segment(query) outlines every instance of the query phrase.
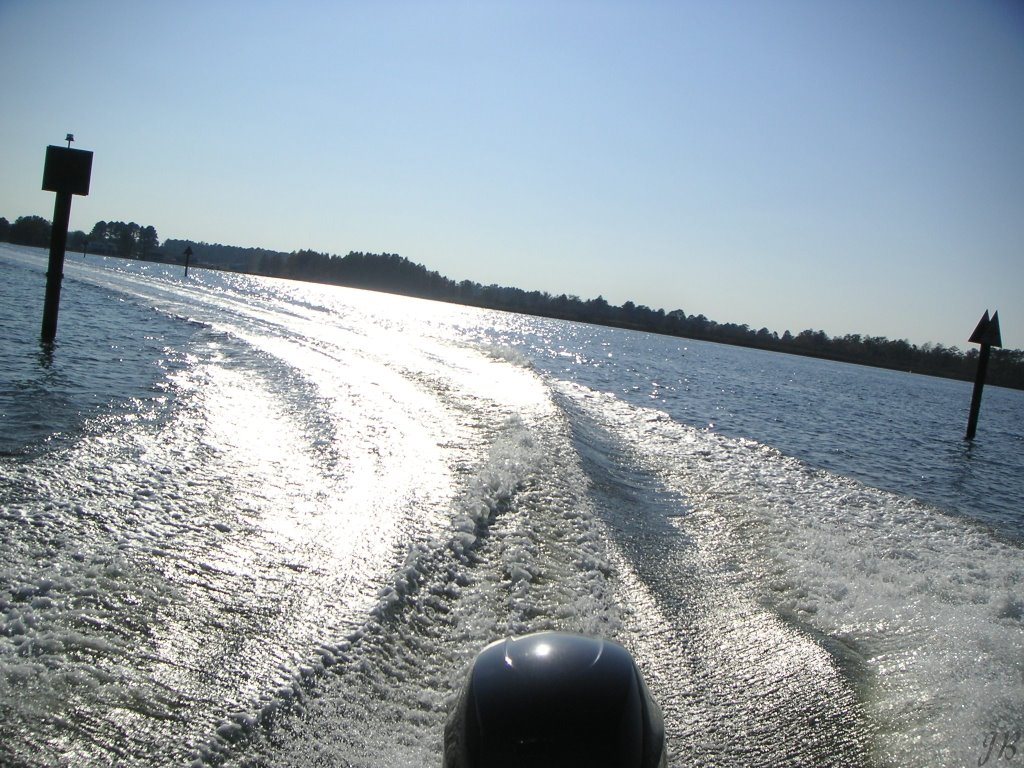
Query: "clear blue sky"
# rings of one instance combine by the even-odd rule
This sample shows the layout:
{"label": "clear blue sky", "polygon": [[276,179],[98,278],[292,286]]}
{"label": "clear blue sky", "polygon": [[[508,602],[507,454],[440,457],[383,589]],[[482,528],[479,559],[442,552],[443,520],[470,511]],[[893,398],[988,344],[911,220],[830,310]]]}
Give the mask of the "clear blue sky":
{"label": "clear blue sky", "polygon": [[1005,345],[1024,348],[1024,4],[1018,0],[647,2],[408,2],[0,0],[0,216],[52,215],[53,195],[39,190],[44,149],[70,132],[95,155],[91,196],[74,200],[71,228],[89,229],[99,218],[153,224],[160,235],[283,250],[396,252],[450,277],[660,307],[778,331],[816,328],[830,334],[861,333],[962,347],[984,309],[999,309]]}

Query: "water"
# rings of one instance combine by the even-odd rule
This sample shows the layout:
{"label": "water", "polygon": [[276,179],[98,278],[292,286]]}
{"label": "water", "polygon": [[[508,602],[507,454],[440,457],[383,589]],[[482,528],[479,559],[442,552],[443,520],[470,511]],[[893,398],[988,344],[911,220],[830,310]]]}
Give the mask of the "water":
{"label": "water", "polygon": [[1024,393],[987,388],[975,444],[962,443],[970,387],[956,382],[348,290],[193,270],[188,281],[162,266],[69,256],[56,347],[49,355],[37,345],[46,256],[29,248],[0,247],[0,667],[0,765],[263,765],[416,766],[439,764],[443,718],[475,650],[502,634],[552,628],[613,636],[632,650],[666,715],[671,765],[964,765],[998,761],[999,747],[1024,725],[1024,524],[1021,517]]}

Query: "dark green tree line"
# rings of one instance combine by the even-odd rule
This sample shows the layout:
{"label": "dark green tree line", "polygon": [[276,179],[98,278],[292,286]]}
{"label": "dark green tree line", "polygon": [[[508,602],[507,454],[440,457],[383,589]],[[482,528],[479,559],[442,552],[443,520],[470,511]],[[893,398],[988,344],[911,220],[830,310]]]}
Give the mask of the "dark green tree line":
{"label": "dark green tree line", "polygon": [[[151,225],[145,226],[130,222],[109,222],[99,221],[88,234],[80,230],[68,232],[67,249],[74,251],[88,251],[93,253],[119,256],[125,258],[136,258],[147,259],[157,253],[160,245],[157,230]],[[12,224],[5,218],[0,218],[0,239],[11,243],[36,247],[49,247],[51,231],[51,222],[41,216],[21,216]]]}
{"label": "dark green tree line", "polygon": [[[163,243],[165,252],[178,254],[191,246],[195,255],[191,263],[286,278],[358,287],[481,307],[644,331],[939,376],[971,380],[975,373],[979,351],[933,344],[913,345],[907,341],[853,334],[831,338],[822,330],[806,329],[794,334],[787,330],[781,335],[768,329],[713,321],[702,315],[688,315],[680,308],[668,312],[627,301],[621,306],[612,305],[601,296],[587,300],[571,295],[558,295],[495,285],[483,285],[467,280],[456,282],[396,254],[352,252],[344,257],[308,250],[285,253],[174,240]],[[992,351],[988,382],[1002,386],[1024,389],[1024,351],[1009,349]]]}
{"label": "dark green tree line", "polygon": [[21,216],[13,224],[9,224],[7,239],[11,243],[36,247],[49,247],[51,232],[51,225],[49,221],[39,216]]}
{"label": "dark green tree line", "polygon": [[110,221],[112,222],[98,221],[86,237],[89,252],[114,255],[124,258],[148,259],[157,254],[160,244],[156,229],[152,226],[143,226],[133,222]]}
{"label": "dark green tree line", "polygon": [[[155,228],[128,222],[97,222],[90,233],[77,232],[69,234],[69,248],[77,250],[88,241],[89,252],[181,263],[186,247],[193,250],[192,265],[292,279],[356,287],[487,308],[610,326],[966,380],[974,378],[979,352],[936,344],[914,345],[907,341],[852,334],[831,338],[822,330],[806,329],[794,334],[787,330],[781,335],[768,329],[713,321],[702,315],[688,315],[680,308],[668,312],[627,301],[619,307],[611,304],[601,296],[585,300],[577,296],[482,284],[466,280],[456,282],[396,254],[351,252],[344,257],[305,249],[290,253],[171,239],[160,245]],[[1024,351],[1017,349],[992,349],[988,381],[993,384],[1024,390]],[[5,220],[0,218],[0,236],[20,244],[47,246],[50,223],[40,217],[21,217],[5,229]]]}

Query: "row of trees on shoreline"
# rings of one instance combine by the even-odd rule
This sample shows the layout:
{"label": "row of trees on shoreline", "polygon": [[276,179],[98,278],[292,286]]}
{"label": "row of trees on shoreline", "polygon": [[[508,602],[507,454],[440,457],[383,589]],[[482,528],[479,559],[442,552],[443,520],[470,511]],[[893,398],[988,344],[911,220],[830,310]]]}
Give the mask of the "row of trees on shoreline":
{"label": "row of trees on shoreline", "polygon": [[[831,338],[821,330],[806,329],[794,335],[788,330],[781,335],[768,329],[713,321],[701,315],[688,315],[679,308],[668,312],[627,301],[620,306],[611,305],[602,297],[584,300],[576,296],[481,284],[466,280],[459,283],[396,254],[352,252],[343,256],[304,250],[289,253],[168,238],[158,249],[155,228],[117,222],[98,222],[87,236],[84,232],[69,234],[68,249],[172,263],[183,263],[185,248],[191,248],[193,266],[367,289],[486,308],[617,327],[964,380],[973,380],[977,365],[978,349],[962,350],[937,344],[914,345],[907,341],[855,334]],[[1024,390],[1024,349],[992,349],[987,381],[996,385]],[[37,220],[25,227],[24,216],[12,225],[0,217],[0,240],[46,247],[50,235],[47,221],[45,242],[26,242],[24,232],[42,232]]]}
{"label": "row of trees on shoreline", "polygon": [[[156,228],[150,225],[145,226],[132,222],[109,222],[101,221],[96,223],[89,233],[79,230],[68,232],[67,250],[131,258],[147,259],[157,254],[160,244]],[[6,218],[0,217],[0,241],[36,247],[49,247],[51,231],[51,222],[41,216],[21,216],[12,224]]]}
{"label": "row of trees on shoreline", "polygon": [[[564,294],[554,296],[546,292],[452,280],[396,254],[354,252],[341,256],[307,250],[286,253],[181,240],[166,240],[162,249],[167,255],[182,254],[187,247],[193,249],[192,264],[268,276],[362,288],[480,307],[676,336],[964,380],[973,380],[977,367],[978,349],[962,350],[937,344],[914,345],[907,341],[855,334],[831,337],[819,330],[808,329],[795,334],[713,321],[702,315],[688,315],[679,308],[668,312],[627,301],[621,306],[610,305],[602,296],[587,300]],[[992,349],[987,380],[991,384],[1024,390],[1024,350]]]}

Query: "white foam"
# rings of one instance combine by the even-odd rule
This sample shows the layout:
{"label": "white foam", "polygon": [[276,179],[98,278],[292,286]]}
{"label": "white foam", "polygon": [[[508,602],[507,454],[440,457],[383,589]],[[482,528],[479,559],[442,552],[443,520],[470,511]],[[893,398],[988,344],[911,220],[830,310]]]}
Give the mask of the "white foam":
{"label": "white foam", "polygon": [[565,422],[549,412],[536,420],[514,415],[489,429],[493,439],[482,462],[467,472],[463,488],[453,500],[448,534],[412,543],[364,627],[350,635],[343,647],[324,648],[320,653],[331,660],[329,676],[317,675],[317,694],[303,702],[306,719],[289,718],[287,726],[273,733],[276,746],[259,740],[231,759],[243,764],[257,755],[274,765],[303,765],[320,759],[340,764],[420,765],[438,762],[440,733],[451,699],[461,684],[463,671],[477,649],[503,634],[555,627],[606,635],[617,627],[618,609],[606,580],[611,568],[601,535],[586,506],[585,482],[568,445]]}
{"label": "white foam", "polygon": [[690,513],[674,521],[699,543],[717,578],[727,580],[789,620],[836,639],[863,663],[864,677],[858,681],[877,732],[876,750],[882,762],[902,765],[961,765],[978,759],[984,734],[1016,727],[1024,707],[1024,622],[1021,615],[1024,569],[1021,549],[978,527],[953,519],[926,505],[807,466],[753,441],[728,438],[675,423],[662,413],[635,409],[571,384],[561,390],[593,418],[606,425],[670,487],[692,503]]}

